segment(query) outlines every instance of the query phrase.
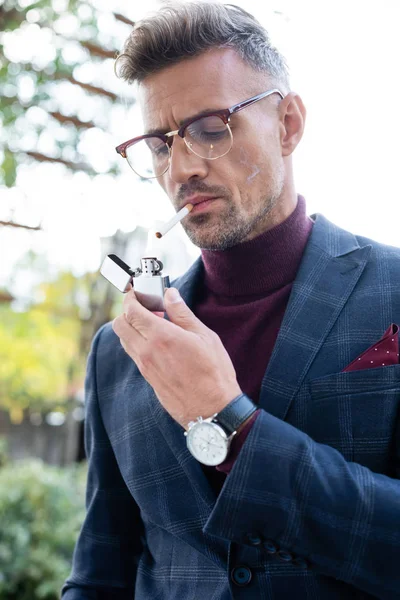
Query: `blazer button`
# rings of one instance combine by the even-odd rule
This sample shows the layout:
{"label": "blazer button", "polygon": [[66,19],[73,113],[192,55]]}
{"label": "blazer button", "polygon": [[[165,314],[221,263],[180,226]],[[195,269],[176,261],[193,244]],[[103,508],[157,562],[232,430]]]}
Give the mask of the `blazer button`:
{"label": "blazer button", "polygon": [[242,565],[234,568],[231,573],[231,578],[234,584],[238,586],[243,587],[249,584],[252,578],[252,571],[246,566]]}
{"label": "blazer button", "polygon": [[310,565],[307,560],[300,557],[296,557],[293,561],[293,564],[301,568],[308,569],[310,568]]}
{"label": "blazer button", "polygon": [[254,546],[258,546],[261,545],[262,541],[262,537],[257,533],[250,533],[246,536],[248,543],[249,543]]}
{"label": "blazer button", "polygon": [[266,540],[263,544],[264,549],[266,550],[268,554],[276,554],[278,550],[278,546],[272,541],[270,540]]}
{"label": "blazer button", "polygon": [[279,550],[277,554],[277,556],[281,561],[286,562],[291,562],[293,559],[293,555],[290,553],[284,550]]}

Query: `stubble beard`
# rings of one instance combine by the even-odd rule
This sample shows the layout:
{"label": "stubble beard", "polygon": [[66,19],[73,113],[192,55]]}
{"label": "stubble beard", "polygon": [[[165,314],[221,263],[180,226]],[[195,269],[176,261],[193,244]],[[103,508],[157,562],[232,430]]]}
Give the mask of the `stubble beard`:
{"label": "stubble beard", "polygon": [[281,179],[275,184],[273,192],[268,193],[268,196],[259,201],[259,209],[255,215],[246,215],[247,219],[240,214],[236,206],[231,203],[227,199],[226,210],[221,211],[217,216],[212,211],[209,213],[190,215],[187,223],[182,223],[185,231],[192,243],[202,249],[217,251],[224,251],[241,243],[246,239],[262,220],[267,220],[268,216],[276,205],[283,191],[283,179]]}

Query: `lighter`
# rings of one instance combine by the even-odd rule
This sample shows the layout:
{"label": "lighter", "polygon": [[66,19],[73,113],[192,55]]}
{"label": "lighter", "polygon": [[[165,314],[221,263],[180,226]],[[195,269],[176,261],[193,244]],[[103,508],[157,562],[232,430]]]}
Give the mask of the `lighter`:
{"label": "lighter", "polygon": [[100,270],[101,274],[121,292],[126,293],[130,288],[130,283],[133,287],[137,298],[141,304],[151,311],[164,311],[164,295],[166,288],[170,287],[169,277],[162,274],[163,265],[161,261],[154,257],[145,257],[141,259],[141,266],[133,270],[116,255],[110,254],[104,260]]}
{"label": "lighter", "polygon": [[[133,270],[116,255],[110,254],[104,260],[100,270],[101,274],[119,290],[124,293],[130,290],[130,285],[133,286],[136,296],[141,304],[152,311],[164,311],[164,295],[166,288],[170,287],[169,277],[162,275],[163,263],[155,257],[145,257],[141,259],[141,266]],[[178,213],[155,234],[158,239],[162,237],[191,212],[194,207],[192,203],[187,203]]]}

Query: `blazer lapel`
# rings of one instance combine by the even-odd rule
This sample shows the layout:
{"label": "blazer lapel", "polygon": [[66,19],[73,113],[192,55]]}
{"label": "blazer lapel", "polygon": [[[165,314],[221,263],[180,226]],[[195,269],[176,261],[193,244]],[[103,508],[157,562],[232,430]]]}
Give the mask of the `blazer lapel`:
{"label": "blazer lapel", "polygon": [[[331,223],[321,215],[312,215],[315,223],[300,266],[269,364],[263,379],[260,397],[260,406],[278,418],[284,419],[294,398],[302,383],[314,359],[347,301],[365,267],[371,250],[371,246],[360,247],[355,237]],[[161,432],[199,496],[210,509],[216,498],[199,463],[193,458],[187,449],[182,429],[162,407],[154,395],[153,413]],[[187,305],[192,308],[204,275],[204,267],[200,257],[183,276],[173,282],[173,286],[178,288]]]}
{"label": "blazer lapel", "polygon": [[[151,393],[154,397],[153,410],[153,414],[163,436],[176,457],[180,465],[187,475],[190,482],[197,495],[205,504],[206,509],[211,510],[216,500],[216,496],[207,479],[200,464],[189,452],[186,445],[186,439],[182,427],[177,423],[171,417],[158,401],[153,391],[149,386]],[[195,262],[183,276],[172,282],[172,286],[178,288],[182,297],[187,305],[192,309],[200,285],[202,281],[204,270],[203,263],[199,257]]]}
{"label": "blazer lapel", "polygon": [[269,364],[263,379],[260,397],[260,405],[266,410],[280,419],[285,419],[292,401],[304,379],[314,359],[347,301],[364,269],[371,250],[371,246],[360,247],[354,236],[332,224],[321,215],[312,215],[315,223],[293,286],[291,295]]}

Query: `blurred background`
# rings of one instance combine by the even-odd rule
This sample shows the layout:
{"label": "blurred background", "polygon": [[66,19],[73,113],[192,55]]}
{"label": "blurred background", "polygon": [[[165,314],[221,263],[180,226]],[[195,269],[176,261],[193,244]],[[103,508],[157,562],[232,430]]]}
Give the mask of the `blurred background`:
{"label": "blurred background", "polygon": [[[140,180],[114,150],[116,145],[142,132],[135,89],[114,77],[114,61],[135,21],[161,4],[155,0],[139,1],[89,0],[0,0],[0,600],[55,599],[69,570],[73,546],[84,514],[84,488],[86,468],[83,444],[84,397],[83,388],[86,359],[94,332],[121,311],[122,297],[97,272],[105,255],[113,251],[133,267],[147,251],[157,254],[172,279],[185,271],[200,253],[186,238],[180,225],[158,242],[151,231],[174,214],[168,200],[154,182]],[[399,155],[400,126],[398,116],[400,39],[398,35],[400,4],[397,0],[338,1],[329,4],[315,1],[275,0],[262,4],[256,0],[236,0],[237,4],[256,15],[269,31],[273,42],[285,55],[290,68],[292,88],[302,96],[308,111],[306,132],[294,160],[297,188],[306,198],[309,214],[319,212],[340,226],[390,245],[400,246]]]}

